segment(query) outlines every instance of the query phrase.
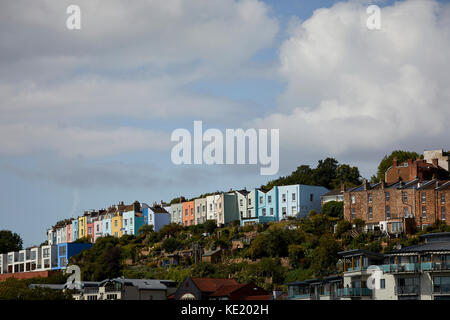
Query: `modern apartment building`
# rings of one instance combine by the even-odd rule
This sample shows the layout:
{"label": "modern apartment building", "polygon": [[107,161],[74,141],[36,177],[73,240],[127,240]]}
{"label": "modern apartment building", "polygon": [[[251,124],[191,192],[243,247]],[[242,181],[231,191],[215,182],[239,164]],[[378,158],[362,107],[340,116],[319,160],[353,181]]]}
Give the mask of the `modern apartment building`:
{"label": "modern apartment building", "polygon": [[[313,279],[288,283],[288,299],[313,300],[331,299],[350,300],[450,300],[450,233],[434,233],[421,236],[425,243],[397,249],[387,254],[382,254],[361,250],[352,250],[339,252],[340,259],[338,264],[342,271],[342,275],[321,279]],[[330,279],[337,281],[332,288]],[[367,284],[370,276],[372,288]]]}

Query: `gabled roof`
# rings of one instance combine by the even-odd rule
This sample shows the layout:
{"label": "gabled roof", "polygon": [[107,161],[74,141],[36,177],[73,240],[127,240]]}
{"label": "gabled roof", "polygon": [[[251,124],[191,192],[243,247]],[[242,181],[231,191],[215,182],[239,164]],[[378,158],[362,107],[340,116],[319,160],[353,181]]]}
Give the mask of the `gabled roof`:
{"label": "gabled roof", "polygon": [[168,214],[168,212],[162,207],[151,207],[149,208],[153,213],[162,214]]}
{"label": "gabled roof", "polygon": [[200,291],[205,292],[214,292],[223,286],[238,285],[237,281],[233,279],[215,278],[191,278],[194,283],[199,289]]}
{"label": "gabled roof", "polygon": [[387,255],[392,255],[404,253],[410,253],[437,252],[450,252],[450,242],[432,242],[424,244],[409,246],[387,253]]}
{"label": "gabled roof", "polygon": [[324,197],[329,196],[342,195],[344,192],[339,189],[334,189],[336,190],[332,190],[327,193],[321,196]]}
{"label": "gabled roof", "polygon": [[210,256],[220,252],[221,250],[222,249],[218,249],[214,250],[208,251],[203,254],[203,256]]}
{"label": "gabled roof", "polygon": [[240,289],[247,285],[245,284],[238,284],[234,285],[225,285],[221,287],[216,291],[214,293],[209,296],[211,297],[220,297],[227,296],[239,289]]}

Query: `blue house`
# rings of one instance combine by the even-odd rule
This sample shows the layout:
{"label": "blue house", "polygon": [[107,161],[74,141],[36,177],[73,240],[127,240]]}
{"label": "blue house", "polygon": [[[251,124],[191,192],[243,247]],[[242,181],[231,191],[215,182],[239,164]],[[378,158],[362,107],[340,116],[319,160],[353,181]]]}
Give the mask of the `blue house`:
{"label": "blue house", "polygon": [[86,250],[92,247],[92,243],[61,243],[63,244],[58,244],[57,253],[57,267],[51,268],[55,270],[65,269],[67,266],[69,259],[73,256],[79,253],[84,250]]}
{"label": "blue house", "polygon": [[279,220],[287,219],[289,217],[301,218],[307,216],[311,210],[315,210],[317,212],[321,212],[321,196],[330,191],[322,186],[298,185],[278,186],[278,210]]}
{"label": "blue house", "polygon": [[79,239],[79,224],[78,219],[74,219],[73,221],[72,219],[72,242],[73,242]]}
{"label": "blue house", "polygon": [[271,189],[271,190],[266,192],[262,190],[257,190],[257,215],[259,223],[265,223],[269,222],[278,221],[278,187],[276,186]]}

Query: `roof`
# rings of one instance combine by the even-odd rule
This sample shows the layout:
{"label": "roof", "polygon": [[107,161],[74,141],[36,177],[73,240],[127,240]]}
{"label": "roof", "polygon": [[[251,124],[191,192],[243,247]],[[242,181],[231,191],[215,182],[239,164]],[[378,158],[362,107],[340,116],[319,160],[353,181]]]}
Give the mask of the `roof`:
{"label": "roof", "polygon": [[63,290],[65,288],[65,284],[30,284],[29,287],[31,288],[35,288],[39,287],[42,288],[46,288],[54,290]]}
{"label": "roof", "polygon": [[237,190],[235,191],[245,196],[246,196],[251,192],[245,189],[241,189],[243,190]]}
{"label": "roof", "polygon": [[233,279],[215,278],[191,278],[192,280],[199,289],[200,291],[207,292],[214,292],[220,288],[222,286],[238,285],[237,281]]}
{"label": "roof", "polygon": [[222,286],[216,291],[214,293],[209,296],[211,297],[220,297],[227,296],[239,289],[247,285],[245,284],[238,284],[234,285],[226,285]]}
{"label": "roof", "polygon": [[354,250],[350,250],[338,252],[338,255],[342,257],[350,257],[359,256],[363,255],[376,258],[383,258],[383,254],[381,254],[365,250],[361,249],[352,249]]}
{"label": "roof", "polygon": [[221,251],[221,249],[218,249],[214,250],[208,251],[203,254],[203,256],[210,256],[215,254]]}
{"label": "roof", "polygon": [[437,252],[441,251],[450,252],[450,241],[445,242],[441,242],[435,241],[437,242],[432,242],[424,244],[410,246],[395,250],[386,254],[389,255],[399,254],[406,253],[414,253],[433,252]]}
{"label": "roof", "polygon": [[[166,290],[167,288],[162,282],[161,284],[161,280],[149,279],[136,279],[120,278],[117,278],[113,279],[109,279],[105,280],[100,283],[101,286],[105,285],[108,282],[117,282],[121,283],[125,285],[134,286],[141,290]],[[165,280],[163,281],[167,282],[170,280]]]}
{"label": "roof", "polygon": [[322,197],[331,196],[340,195],[344,193],[344,192],[339,189],[334,189],[336,190],[332,190],[327,193],[323,195],[322,196]]}
{"label": "roof", "polygon": [[150,207],[150,209],[151,209],[153,213],[157,213],[162,214],[160,213],[168,214],[168,212],[162,207]]}

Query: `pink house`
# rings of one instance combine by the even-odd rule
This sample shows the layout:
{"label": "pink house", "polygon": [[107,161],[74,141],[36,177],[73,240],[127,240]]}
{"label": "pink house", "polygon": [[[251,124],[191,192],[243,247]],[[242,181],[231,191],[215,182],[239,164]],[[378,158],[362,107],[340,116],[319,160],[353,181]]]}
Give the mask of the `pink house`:
{"label": "pink house", "polygon": [[66,229],[67,237],[66,235],[67,243],[71,243],[73,241],[72,236],[73,232],[72,231],[72,224],[70,221],[70,223],[66,225]]}

